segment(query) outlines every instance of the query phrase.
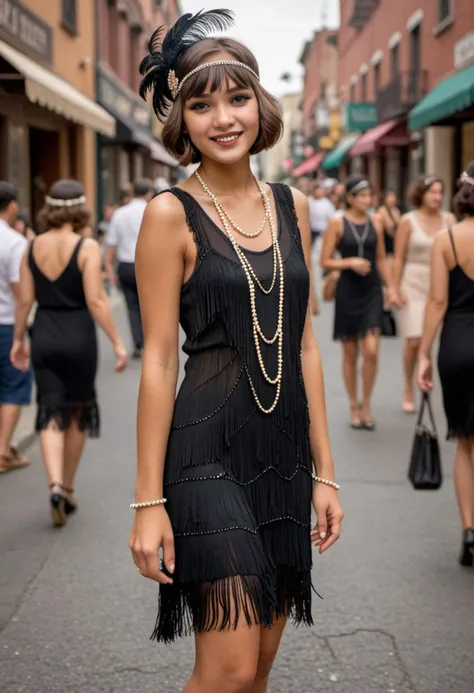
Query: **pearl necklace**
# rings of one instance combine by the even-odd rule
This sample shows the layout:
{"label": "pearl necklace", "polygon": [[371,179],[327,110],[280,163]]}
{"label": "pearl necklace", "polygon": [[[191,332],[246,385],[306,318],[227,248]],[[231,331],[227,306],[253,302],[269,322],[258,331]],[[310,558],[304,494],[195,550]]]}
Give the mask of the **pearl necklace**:
{"label": "pearl necklace", "polygon": [[[260,235],[263,231],[265,227],[268,218],[266,208],[265,211],[263,221],[261,225],[257,231],[253,233],[248,232],[244,231],[241,227],[234,222],[229,215],[222,207],[223,206],[218,203],[222,211],[225,215],[230,223],[240,234],[249,238],[254,238]],[[204,182],[198,171],[196,171],[195,174],[200,183],[204,188]]]}
{"label": "pearl necklace", "polygon": [[[260,181],[256,180],[265,208],[265,218],[268,218],[272,240],[274,255],[274,271],[271,289],[267,290],[262,286],[241,247],[237,242],[230,227],[235,225],[222,208],[217,199],[196,170],[195,175],[206,193],[211,199],[218,214],[224,229],[232,244],[246,276],[249,288],[253,335],[257,357],[261,372],[265,380],[272,385],[276,385],[276,391],[273,403],[268,409],[263,406],[258,396],[250,374],[247,370],[250,387],[255,401],[260,411],[266,414],[272,413],[277,405],[281,391],[283,364],[283,318],[284,296],[284,283],[283,262],[280,250],[277,234],[269,200]],[[276,332],[270,339],[264,335],[257,314],[255,295],[255,284],[261,289],[263,293],[268,295],[275,285],[277,273],[280,278],[278,314]],[[277,374],[273,379],[269,376],[264,364],[260,344],[260,337],[266,344],[271,345],[277,342]]]}

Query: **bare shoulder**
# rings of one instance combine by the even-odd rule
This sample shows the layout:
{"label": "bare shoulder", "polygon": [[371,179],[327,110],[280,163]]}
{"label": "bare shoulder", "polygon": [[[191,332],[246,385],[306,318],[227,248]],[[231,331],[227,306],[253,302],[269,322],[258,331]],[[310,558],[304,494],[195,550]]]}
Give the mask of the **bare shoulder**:
{"label": "bare shoulder", "polygon": [[306,195],[302,192],[296,188],[290,186],[290,189],[293,199],[296,211],[299,212],[299,211],[304,212],[308,210],[308,200]]}
{"label": "bare shoulder", "polygon": [[89,237],[85,237],[83,241],[80,249],[80,253],[85,257],[90,258],[88,257],[93,257],[100,254],[100,246],[97,240]]}
{"label": "bare shoulder", "polygon": [[399,231],[401,228],[401,230],[410,231],[412,227],[411,221],[412,217],[412,213],[408,211],[408,213],[403,214],[400,219]]}
{"label": "bare shoulder", "polygon": [[177,197],[172,193],[165,191],[150,201],[145,210],[141,227],[139,240],[153,238],[162,240],[165,238],[175,238],[180,235],[187,225],[185,212],[183,206]]}

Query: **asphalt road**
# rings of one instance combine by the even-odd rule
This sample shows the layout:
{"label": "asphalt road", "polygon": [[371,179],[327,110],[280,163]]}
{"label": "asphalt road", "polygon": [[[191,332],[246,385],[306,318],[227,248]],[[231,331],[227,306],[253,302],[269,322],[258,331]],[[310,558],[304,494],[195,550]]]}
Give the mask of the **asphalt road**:
{"label": "asphalt road", "polygon": [[[341,541],[323,557],[315,555],[314,584],[325,598],[314,602],[315,629],[287,629],[271,681],[270,693],[448,693],[473,693],[472,653],[474,638],[474,571],[460,569],[457,562],[460,534],[452,484],[453,444],[443,444],[446,480],[439,493],[416,493],[406,483],[406,469],[415,421],[401,412],[400,340],[384,340],[374,406],[378,427],[375,433],[351,431],[347,425],[348,412],[341,379],[339,347],[330,341],[332,306],[325,306],[324,315],[314,321],[324,360],[330,428],[346,517]],[[37,442],[31,449],[31,468],[0,477],[0,692],[5,693],[179,693],[192,666],[193,642],[188,638],[172,646],[158,646],[148,640],[155,618],[156,586],[138,575],[128,553],[128,537],[132,516],[128,506],[132,495],[135,459],[135,410],[140,364],[133,363],[126,374],[115,375],[110,348],[103,342],[99,390],[103,422],[103,438],[88,444],[76,487],[81,510],[62,531],[50,529],[45,478]],[[445,428],[437,392],[436,410],[440,430]]]}

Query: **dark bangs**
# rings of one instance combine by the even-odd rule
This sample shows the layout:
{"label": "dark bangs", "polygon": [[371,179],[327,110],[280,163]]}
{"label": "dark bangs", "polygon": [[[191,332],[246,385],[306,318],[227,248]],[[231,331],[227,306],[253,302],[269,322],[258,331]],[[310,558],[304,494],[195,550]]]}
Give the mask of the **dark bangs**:
{"label": "dark bangs", "polygon": [[[186,101],[191,98],[198,98],[209,91],[213,93],[221,89],[228,89],[233,85],[243,89],[253,89],[258,103],[260,125],[259,134],[249,153],[256,154],[273,146],[281,137],[283,130],[282,114],[278,101],[265,90],[257,78],[245,68],[233,65],[213,65],[196,73],[185,82],[178,97],[172,106],[162,134],[163,143],[169,152],[184,166],[201,161],[201,154],[194,146],[186,132],[183,116],[183,111]],[[182,58],[176,75],[180,81],[193,70],[207,62],[220,59],[220,55],[225,54],[231,59],[243,63],[259,74],[258,65],[254,55],[246,46],[231,38],[209,38],[198,42],[187,51]]]}
{"label": "dark bangs", "polygon": [[258,82],[254,76],[249,71],[244,68],[233,65],[214,65],[195,74],[186,81],[181,91],[181,100],[183,104],[190,98],[197,98],[201,96],[205,93],[213,93],[222,89],[227,91],[234,85],[243,89],[253,89],[255,92]]}

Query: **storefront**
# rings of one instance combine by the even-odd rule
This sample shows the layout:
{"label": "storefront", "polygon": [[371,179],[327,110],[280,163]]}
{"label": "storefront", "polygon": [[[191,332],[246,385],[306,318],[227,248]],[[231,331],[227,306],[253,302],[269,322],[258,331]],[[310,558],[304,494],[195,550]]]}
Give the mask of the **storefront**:
{"label": "storefront", "polygon": [[9,13],[0,13],[0,136],[2,156],[0,160],[0,178],[9,180],[18,188],[21,205],[34,220],[44,201],[44,195],[49,186],[60,177],[75,177],[83,182],[90,205],[94,209],[95,191],[95,132],[113,137],[115,133],[115,120],[89,97],[54,73],[53,28],[20,3],[15,3]]}
{"label": "storefront", "polygon": [[474,32],[470,32],[456,44],[454,52],[454,67],[457,71],[444,79],[410,112],[409,127],[414,132],[424,132],[427,171],[439,174],[446,181],[446,205],[456,190],[456,182],[459,174],[469,161],[474,160]]}
{"label": "storefront", "polygon": [[131,182],[143,177],[154,179],[160,176],[164,176],[170,179],[170,169],[176,167],[177,163],[154,137],[151,127],[151,115],[147,104],[142,101],[103,64],[97,66],[97,100],[117,121],[115,137],[99,136],[100,185],[99,196],[103,204],[116,204],[119,190]]}

